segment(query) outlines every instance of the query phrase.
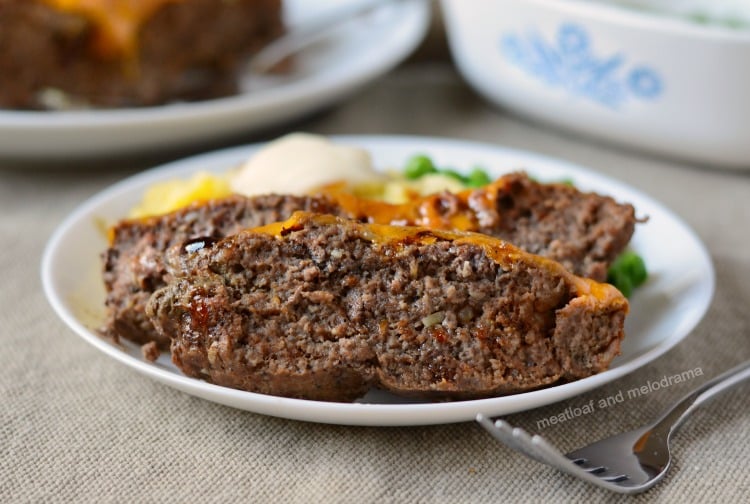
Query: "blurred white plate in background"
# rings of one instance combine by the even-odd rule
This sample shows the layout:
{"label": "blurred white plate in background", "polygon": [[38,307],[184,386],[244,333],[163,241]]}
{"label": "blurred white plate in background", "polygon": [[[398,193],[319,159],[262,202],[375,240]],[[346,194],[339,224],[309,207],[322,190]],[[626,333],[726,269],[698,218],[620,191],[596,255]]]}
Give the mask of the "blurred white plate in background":
{"label": "blurred white plate in background", "polygon": [[[140,154],[216,141],[227,136],[253,132],[279,125],[336,103],[366,83],[386,73],[411,54],[425,36],[430,20],[429,2],[390,2],[367,15],[343,25],[328,37],[298,55],[294,72],[288,77],[263,78],[245,82],[241,93],[227,98],[144,108],[52,112],[0,110],[0,158],[30,160],[58,160],[68,158],[89,158],[105,155]],[[285,0],[285,20],[290,29],[334,9],[361,2],[354,0]]]}

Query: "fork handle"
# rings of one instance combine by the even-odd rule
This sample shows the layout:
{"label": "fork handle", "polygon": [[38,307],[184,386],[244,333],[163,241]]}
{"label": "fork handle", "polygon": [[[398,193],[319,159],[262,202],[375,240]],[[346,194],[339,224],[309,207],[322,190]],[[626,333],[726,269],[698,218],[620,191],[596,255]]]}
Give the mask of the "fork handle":
{"label": "fork handle", "polygon": [[750,377],[750,361],[746,361],[707,382],[676,403],[654,423],[654,429],[665,430],[667,435],[671,435],[685,421],[688,416],[700,406]]}

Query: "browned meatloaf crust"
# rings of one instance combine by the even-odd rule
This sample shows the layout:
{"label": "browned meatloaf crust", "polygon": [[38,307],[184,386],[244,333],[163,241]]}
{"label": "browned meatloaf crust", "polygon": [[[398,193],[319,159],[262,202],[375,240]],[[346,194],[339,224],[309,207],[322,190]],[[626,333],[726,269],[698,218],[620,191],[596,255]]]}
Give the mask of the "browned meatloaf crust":
{"label": "browned meatloaf crust", "polygon": [[427,197],[405,205],[393,205],[357,199],[346,194],[332,193],[327,196],[263,196],[248,198],[238,196],[189,207],[163,216],[121,222],[112,229],[111,245],[104,255],[104,275],[109,332],[140,343],[156,340],[161,348],[167,348],[170,341],[157,335],[143,311],[151,292],[164,285],[163,253],[171,246],[196,237],[222,238],[243,229],[286,219],[296,210],[305,210],[386,224],[411,224],[444,229],[454,228],[482,232],[504,239],[530,252],[555,259],[575,273],[601,281],[605,279],[607,267],[626,246],[632,235],[636,221],[632,206],[618,203],[611,198],[591,193],[584,193],[564,184],[541,184],[520,173],[513,173],[500,178],[488,187],[455,195],[446,193]]}
{"label": "browned meatloaf crust", "polygon": [[[55,2],[47,0],[0,0],[0,75],[4,75],[0,93],[0,107],[42,109],[49,107],[44,90],[54,89],[64,92],[70,100],[103,107],[120,107],[154,105],[178,99],[199,99],[229,94],[236,90],[235,73],[238,64],[246,55],[282,32],[280,0],[153,0],[140,4],[157,6],[144,19],[128,18],[135,26],[134,41],[106,38],[105,24],[91,13],[54,8]],[[119,0],[127,6],[128,0]]]}
{"label": "browned meatloaf crust", "polygon": [[403,395],[430,399],[486,397],[534,389],[563,380],[583,378],[606,369],[619,350],[628,303],[616,288],[572,275],[558,263],[526,253],[502,241],[480,234],[359,223],[327,215],[297,213],[288,221],[241,232],[216,243],[179,247],[170,253],[173,281],[152,296],[147,309],[159,332],[172,340],[172,360],[185,374],[224,386],[261,393],[317,400],[352,401],[374,386]]}

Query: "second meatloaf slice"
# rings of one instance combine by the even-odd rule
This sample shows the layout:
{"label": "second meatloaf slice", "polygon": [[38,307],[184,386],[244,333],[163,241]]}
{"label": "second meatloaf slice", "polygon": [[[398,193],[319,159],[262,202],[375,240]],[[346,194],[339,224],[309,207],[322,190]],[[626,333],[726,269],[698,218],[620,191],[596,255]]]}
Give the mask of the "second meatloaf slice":
{"label": "second meatloaf slice", "polygon": [[213,244],[202,240],[171,250],[168,262],[172,281],[152,296],[147,311],[161,336],[172,339],[172,359],[185,374],[225,386],[267,394],[330,401],[352,401],[376,386],[403,395],[427,398],[472,398],[514,393],[588,376],[606,369],[619,350],[628,303],[615,287],[574,276],[558,263],[522,251],[507,243],[481,234],[360,223],[327,215],[299,213],[284,222],[244,231]]}

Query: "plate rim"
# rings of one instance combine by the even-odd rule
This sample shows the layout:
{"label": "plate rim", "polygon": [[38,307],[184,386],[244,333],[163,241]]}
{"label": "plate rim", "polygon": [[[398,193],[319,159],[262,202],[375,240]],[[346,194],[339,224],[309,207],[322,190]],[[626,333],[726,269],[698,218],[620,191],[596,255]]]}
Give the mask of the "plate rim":
{"label": "plate rim", "polygon": [[[56,314],[79,336],[107,355],[148,377],[194,396],[247,411],[288,419],[340,425],[387,426],[431,425],[472,421],[477,413],[494,416],[516,413],[570,399],[627,375],[668,352],[692,332],[704,317],[712,302],[716,283],[715,270],[708,250],[693,229],[662,203],[630,185],[586,167],[557,158],[528,151],[485,142],[438,137],[407,135],[329,135],[331,141],[363,146],[369,150],[373,144],[390,145],[402,144],[420,146],[412,150],[430,151],[430,145],[439,145],[448,150],[460,148],[518,157],[529,163],[537,163],[585,174],[597,183],[625,188],[632,194],[645,201],[678,226],[693,243],[704,267],[700,303],[681,318],[681,329],[642,353],[615,367],[596,375],[572,382],[514,395],[472,400],[436,403],[383,404],[323,402],[272,396],[222,387],[164,369],[132,356],[96,335],[82,323],[68,307],[56,288],[54,262],[67,234],[97,207],[133,186],[150,183],[181,171],[189,174],[206,161],[245,156],[268,143],[261,142],[212,151],[169,162],[131,176],[111,185],[82,202],[60,223],[50,237],[43,251],[40,273],[45,296]],[[440,406],[440,415],[435,414],[435,406]],[[248,408],[247,401],[254,407]]]}

